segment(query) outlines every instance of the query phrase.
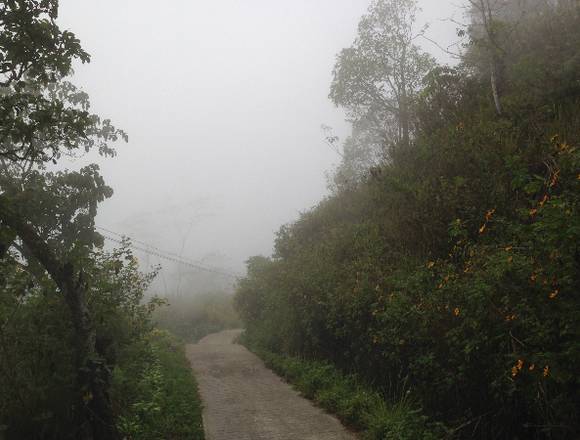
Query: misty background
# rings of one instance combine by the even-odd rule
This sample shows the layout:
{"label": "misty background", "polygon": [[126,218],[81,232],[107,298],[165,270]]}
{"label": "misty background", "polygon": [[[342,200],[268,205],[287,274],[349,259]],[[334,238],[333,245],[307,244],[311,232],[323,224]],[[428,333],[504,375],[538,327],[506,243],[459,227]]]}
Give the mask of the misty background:
{"label": "misty background", "polygon": [[[371,1],[327,0],[166,1],[134,0],[61,0],[59,24],[75,33],[92,57],[90,65],[76,65],[74,82],[90,94],[93,112],[110,119],[129,134],[129,144],[118,144],[116,159],[101,160],[93,156],[72,161],[68,167],[75,168],[88,161],[100,163],[103,176],[115,192],[114,197],[101,205],[97,222],[107,236],[118,239],[120,234],[196,263],[234,276],[245,272],[244,260],[253,255],[270,255],[278,227],[296,219],[300,212],[310,209],[327,194],[326,172],[331,172],[341,158],[326,145],[322,124],[328,125],[343,140],[350,130],[343,113],[327,99],[336,54],[354,40],[358,22]],[[162,295],[228,288],[235,278],[182,265],[136,250],[144,271],[157,264],[164,266],[153,288]],[[429,23],[428,36],[445,48],[457,41],[455,24],[445,19],[462,20],[463,9],[456,2],[423,0],[421,23]],[[452,62],[451,58],[425,39],[420,43],[442,63]]]}

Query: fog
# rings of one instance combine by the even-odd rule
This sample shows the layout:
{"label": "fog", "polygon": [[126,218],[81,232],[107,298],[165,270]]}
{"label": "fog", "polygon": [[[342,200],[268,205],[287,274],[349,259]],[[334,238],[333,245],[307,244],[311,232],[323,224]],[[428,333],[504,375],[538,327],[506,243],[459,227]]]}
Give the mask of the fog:
{"label": "fog", "polygon": [[[174,0],[159,2],[144,0],[62,0],[59,21],[62,27],[73,31],[93,58],[91,64],[75,66],[74,82],[90,94],[94,113],[112,119],[115,125],[127,131],[131,142],[119,145],[116,159],[97,160],[107,181],[116,194],[102,205],[97,220],[99,226],[211,267],[237,274],[244,272],[244,261],[250,256],[271,254],[276,230],[316,204],[327,194],[326,175],[341,158],[325,144],[321,124],[330,125],[342,139],[349,131],[343,112],[335,108],[327,97],[336,53],[353,42],[358,22],[370,2],[347,0],[248,0],[196,1]],[[192,269],[136,251],[145,269],[160,262],[164,268],[156,286],[167,293],[213,288],[210,282]],[[454,24],[443,19],[461,17],[461,8],[451,1],[422,1],[422,21],[431,23],[427,36],[445,47],[456,41]],[[423,45],[442,62],[450,62],[449,57],[426,40]],[[87,158],[68,165],[73,168]]]}

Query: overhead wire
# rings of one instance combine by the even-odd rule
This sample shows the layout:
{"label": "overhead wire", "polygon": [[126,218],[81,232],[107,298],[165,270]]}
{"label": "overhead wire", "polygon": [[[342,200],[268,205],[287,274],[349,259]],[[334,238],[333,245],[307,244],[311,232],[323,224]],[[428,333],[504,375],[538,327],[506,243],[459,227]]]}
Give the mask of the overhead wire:
{"label": "overhead wire", "polygon": [[[202,271],[216,274],[234,279],[238,279],[242,275],[201,265],[197,262],[178,255],[174,253],[162,250],[154,246],[142,241],[134,239],[127,235],[114,232],[105,228],[97,226],[96,228],[107,233],[105,234],[101,232],[101,235],[106,239],[110,241],[121,245],[126,244],[132,249],[169,261],[196,269]],[[118,236],[118,239],[106,234],[111,234]],[[128,241],[123,241],[123,238],[127,239]]]}

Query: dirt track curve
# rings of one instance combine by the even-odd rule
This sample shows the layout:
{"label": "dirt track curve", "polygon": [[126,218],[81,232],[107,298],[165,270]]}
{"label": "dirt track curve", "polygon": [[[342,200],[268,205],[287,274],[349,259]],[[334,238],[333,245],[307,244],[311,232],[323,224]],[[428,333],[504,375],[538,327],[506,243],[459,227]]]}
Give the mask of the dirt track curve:
{"label": "dirt track curve", "polygon": [[206,436],[206,440],[355,440],[355,436],[347,432],[338,421],[302,397],[287,384],[265,367],[259,359],[242,346],[232,343],[240,331],[226,331],[207,336],[198,343],[187,347],[187,353],[198,382],[204,406],[203,414]]}

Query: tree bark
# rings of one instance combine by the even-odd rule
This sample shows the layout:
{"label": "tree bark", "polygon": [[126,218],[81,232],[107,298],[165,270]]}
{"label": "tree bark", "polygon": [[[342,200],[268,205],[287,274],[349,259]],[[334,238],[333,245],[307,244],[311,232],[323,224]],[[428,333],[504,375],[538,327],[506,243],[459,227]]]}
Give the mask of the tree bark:
{"label": "tree bark", "polygon": [[0,195],[0,221],[18,235],[28,250],[47,272],[62,294],[69,310],[75,334],[74,346],[76,373],[75,383],[78,394],[78,398],[75,422],[79,428],[76,437],[82,440],[119,440],[120,436],[116,428],[108,392],[110,381],[110,372],[96,351],[96,334],[86,302],[88,286],[83,278],[82,271],[76,276],[74,267],[71,263],[62,264],[48,245],[25,220],[21,217],[4,196]]}

